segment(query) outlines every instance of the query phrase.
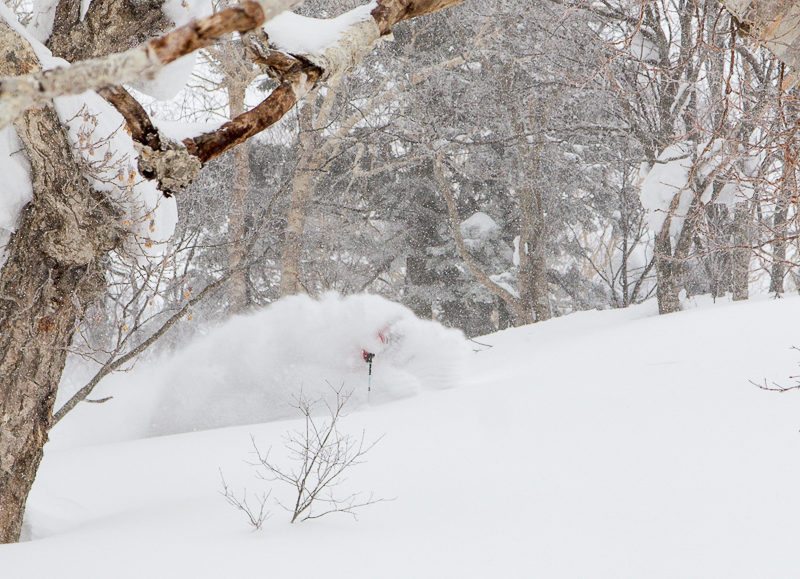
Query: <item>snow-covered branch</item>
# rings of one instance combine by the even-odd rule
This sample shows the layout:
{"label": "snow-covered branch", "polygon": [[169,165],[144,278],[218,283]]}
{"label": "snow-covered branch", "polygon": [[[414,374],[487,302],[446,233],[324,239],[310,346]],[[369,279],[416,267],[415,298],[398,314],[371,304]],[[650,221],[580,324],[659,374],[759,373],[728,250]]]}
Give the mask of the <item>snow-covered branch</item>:
{"label": "snow-covered branch", "polygon": [[[255,29],[282,12],[298,4],[302,0],[248,0],[237,6],[224,9],[213,15],[193,21],[133,49],[99,58],[82,61],[67,67],[0,79],[0,127],[5,126],[26,109],[59,96],[82,93],[89,90],[151,78],[165,66],[181,57],[212,44],[227,34],[234,32],[244,33]],[[335,42],[304,56],[322,71],[318,79],[310,79],[310,84],[341,75],[363,59],[383,34],[388,34],[397,22],[459,4],[463,0],[429,0],[418,2],[407,0],[378,0],[350,12],[355,16]],[[304,85],[305,80],[298,76],[291,81],[296,98],[300,98],[312,87]],[[299,36],[304,37],[303,31],[299,30]]]}
{"label": "snow-covered branch", "polygon": [[262,0],[258,2],[249,0],[237,6],[224,9],[210,16],[193,21],[170,32],[127,51],[75,63],[68,67],[62,67],[0,80],[0,127],[6,126],[24,110],[59,96],[80,94],[87,91],[107,86],[134,82],[143,78],[151,78],[165,66],[181,57],[212,44],[224,36],[233,32],[247,32],[262,24],[268,19],[300,3],[299,0]]}
{"label": "snow-covered branch", "polygon": [[[303,98],[320,83],[337,79],[361,61],[374,47],[382,35],[389,33],[394,25],[401,21],[460,3],[463,0],[431,0],[420,2],[405,0],[377,0],[332,20],[329,24],[338,40],[317,50],[301,43],[279,46],[284,50],[260,49],[257,43],[249,43],[252,58],[282,83],[262,103],[225,124],[216,131],[182,141],[188,151],[204,163],[220,155],[276,123]],[[292,37],[306,39],[312,35],[303,33],[303,27],[310,24],[300,21]],[[406,6],[406,11],[399,10],[398,5]]]}

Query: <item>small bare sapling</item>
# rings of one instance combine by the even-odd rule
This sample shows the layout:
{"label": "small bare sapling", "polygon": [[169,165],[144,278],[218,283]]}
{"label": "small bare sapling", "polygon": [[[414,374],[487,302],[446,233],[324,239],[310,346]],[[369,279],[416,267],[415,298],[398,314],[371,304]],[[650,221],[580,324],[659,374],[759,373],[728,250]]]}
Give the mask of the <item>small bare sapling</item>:
{"label": "small bare sapling", "polygon": [[[278,502],[281,507],[291,513],[291,523],[315,519],[333,513],[346,513],[356,517],[357,510],[384,500],[359,492],[344,494],[337,493],[337,487],[346,480],[344,475],[350,468],[363,462],[366,454],[379,442],[380,438],[368,443],[363,430],[359,437],[344,433],[339,428],[339,423],[345,415],[344,409],[352,393],[334,388],[335,399],[332,403],[325,400],[310,401],[301,395],[296,402],[296,407],[304,418],[303,430],[291,431],[285,436],[285,444],[292,467],[283,467],[270,460],[269,453],[262,453],[253,439],[253,445],[257,459],[258,476],[265,480],[282,482],[294,488],[294,502],[288,505]],[[327,410],[322,417],[314,417],[314,410],[321,405]]]}
{"label": "small bare sapling", "polygon": [[[283,439],[290,465],[283,466],[271,460],[269,451],[263,453],[251,436],[256,461],[250,463],[256,470],[256,476],[263,481],[284,483],[292,488],[292,502],[287,504],[277,500],[276,504],[291,514],[291,523],[316,519],[332,513],[345,513],[356,517],[358,510],[385,500],[363,492],[345,493],[337,492],[346,479],[345,475],[352,467],[364,462],[364,457],[381,439],[368,442],[364,430],[358,437],[340,431],[340,421],[345,416],[344,409],[352,394],[341,389],[334,389],[335,399],[331,402],[322,399],[310,401],[302,395],[297,398],[295,406],[304,418],[302,429],[288,432]],[[223,495],[232,506],[244,513],[253,527],[259,529],[268,515],[265,506],[269,493],[256,498],[254,505],[248,505],[246,489],[241,499],[230,492],[223,477]],[[322,406],[325,410],[321,416],[314,416],[316,410]]]}
{"label": "small bare sapling", "polygon": [[251,527],[255,530],[261,530],[263,523],[269,518],[270,513],[267,509],[267,502],[272,491],[262,493],[248,497],[247,488],[243,489],[241,498],[238,497],[229,487],[220,469],[220,475],[222,486],[221,493],[229,504],[237,510],[243,513]]}

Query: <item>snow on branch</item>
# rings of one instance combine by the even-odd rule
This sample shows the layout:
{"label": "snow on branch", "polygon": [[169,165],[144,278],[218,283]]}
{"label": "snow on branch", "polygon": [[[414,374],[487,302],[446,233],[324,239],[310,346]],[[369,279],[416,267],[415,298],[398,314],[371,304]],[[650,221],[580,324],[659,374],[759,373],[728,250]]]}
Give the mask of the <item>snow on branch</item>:
{"label": "snow on branch", "polygon": [[[394,25],[403,20],[459,4],[463,0],[426,0],[414,2],[410,0],[377,0],[328,21],[283,15],[271,24],[276,25],[282,21],[292,29],[291,38],[305,38],[319,36],[325,21],[329,29],[325,35],[332,40],[330,45],[295,44],[286,46],[281,36],[277,41],[270,36],[267,42],[285,50],[309,51],[298,55],[262,46],[256,33],[245,40],[252,59],[281,83],[267,98],[254,108],[226,123],[216,131],[182,141],[188,151],[204,163],[220,155],[276,123],[321,82],[336,80],[361,61],[371,51],[382,36],[389,33]],[[272,25],[264,28],[274,36],[276,30]]]}
{"label": "snow on branch", "polygon": [[261,0],[257,2],[251,0],[204,18],[195,20],[168,33],[127,51],[76,63],[68,67],[62,67],[0,80],[0,127],[6,126],[27,108],[44,103],[58,96],[74,95],[111,85],[133,82],[142,78],[152,78],[160,69],[181,57],[212,44],[222,37],[232,32],[246,32],[264,23],[268,17],[272,17],[300,3],[300,0]]}
{"label": "snow on branch", "polygon": [[[255,29],[287,9],[299,4],[303,0],[248,0],[237,6],[224,9],[217,13],[191,22],[135,48],[119,53],[76,63],[69,67],[61,67],[42,72],[0,79],[0,128],[7,125],[24,110],[59,96],[82,93],[86,91],[135,81],[144,78],[151,78],[166,65],[197,50],[211,45],[223,36],[233,32],[244,33]],[[395,23],[461,3],[463,0],[377,0],[352,11],[337,41],[305,57],[323,72],[311,84],[340,75],[362,60],[383,34],[388,34]],[[295,78],[292,87],[303,96],[311,86],[304,86]],[[305,35],[302,26],[297,32]]]}
{"label": "snow on branch", "polygon": [[[124,116],[132,138],[140,145],[139,170],[148,179],[156,180],[167,195],[182,190],[193,180],[202,165],[276,123],[321,82],[335,81],[363,60],[381,38],[390,33],[394,25],[405,20],[459,4],[464,0],[374,0],[338,17],[326,20],[312,19],[286,14],[280,16],[295,38],[315,38],[324,29],[326,42],[306,46],[302,41],[292,46],[280,46],[286,41],[273,41],[260,26],[303,0],[249,0],[210,16],[198,19],[130,50],[49,70],[0,79],[0,128],[9,124],[25,110],[59,96],[79,94],[96,89]],[[226,123],[216,131],[185,140],[180,144],[163,142],[141,105],[119,85],[145,78],[151,78],[168,64],[199,49],[210,46],[225,35],[235,32],[257,38],[260,32],[266,39],[267,48],[249,52],[280,84],[261,104]],[[246,40],[248,46],[259,44]]]}

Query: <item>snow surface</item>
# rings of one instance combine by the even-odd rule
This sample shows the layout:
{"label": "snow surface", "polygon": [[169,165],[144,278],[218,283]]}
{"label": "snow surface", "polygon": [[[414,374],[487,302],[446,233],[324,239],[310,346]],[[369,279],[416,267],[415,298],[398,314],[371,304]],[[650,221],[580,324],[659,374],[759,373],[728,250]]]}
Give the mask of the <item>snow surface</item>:
{"label": "snow surface", "polygon": [[[256,313],[234,317],[166,359],[142,363],[132,371],[112,377],[96,390],[95,397],[115,396],[104,405],[82,405],[78,419],[65,422],[52,432],[56,446],[74,445],[81,442],[116,441],[145,436],[259,422],[294,416],[296,399],[301,393],[309,399],[332,398],[334,387],[352,391],[351,408],[369,402],[373,404],[410,396],[426,388],[447,388],[461,381],[465,361],[471,352],[462,334],[431,321],[417,319],[409,309],[375,295],[340,296],[331,292],[318,301],[303,295],[283,299]],[[367,393],[368,367],[362,357],[362,349],[374,354],[372,392]],[[58,405],[72,392],[61,392]]]}
{"label": "snow surface", "polygon": [[[385,437],[349,478],[345,489],[367,490],[394,500],[364,510],[357,521],[339,515],[292,526],[277,506],[262,532],[253,532],[220,495],[219,468],[232,488],[261,488],[248,464],[251,434],[280,461],[281,436],[300,423],[285,421],[59,451],[48,448],[29,503],[28,529],[36,541],[0,547],[2,576],[16,579],[269,577],[396,578],[645,578],[707,577],[776,579],[800,576],[800,562],[794,549],[800,532],[800,396],[759,391],[747,379],[781,379],[796,372],[798,354],[788,348],[796,343],[800,298],[730,304],[702,302],[700,308],[657,318],[654,302],[626,310],[582,313],[481,338],[492,347],[474,355],[467,368],[471,378],[458,388],[436,391],[352,413],[343,424],[347,431]],[[274,496],[289,498],[278,486]]]}

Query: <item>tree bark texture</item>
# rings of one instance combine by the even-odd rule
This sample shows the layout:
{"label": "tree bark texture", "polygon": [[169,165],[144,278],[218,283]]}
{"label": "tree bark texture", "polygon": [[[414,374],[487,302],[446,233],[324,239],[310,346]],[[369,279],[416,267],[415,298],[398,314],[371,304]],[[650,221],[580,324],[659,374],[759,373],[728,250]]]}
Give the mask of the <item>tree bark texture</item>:
{"label": "tree bark texture", "polygon": [[26,500],[39,465],[50,424],[55,396],[73,334],[88,305],[103,293],[105,286],[100,259],[121,241],[116,209],[101,195],[92,190],[75,163],[71,145],[54,111],[47,108],[25,112],[15,125],[31,162],[35,200],[25,208],[20,225],[9,244],[7,260],[0,273],[0,454],[0,543],[13,542],[19,538]]}
{"label": "tree bark texture", "polygon": [[679,299],[680,283],[679,277],[680,271],[680,265],[673,259],[671,242],[669,234],[669,219],[656,238],[655,247],[655,264],[657,280],[657,299],[660,315],[680,311],[680,303]]}
{"label": "tree bark texture", "polygon": [[791,67],[796,71],[800,69],[800,5],[794,0],[724,0],[724,5],[736,18],[741,24],[744,31],[759,40],[782,61]]}
{"label": "tree bark texture", "polygon": [[314,173],[306,164],[301,162],[295,172],[292,182],[291,199],[287,217],[281,257],[281,269],[280,296],[286,296],[293,295],[301,292],[303,287],[301,280],[301,265],[303,246],[303,237],[314,185]]}
{"label": "tree bark texture", "polygon": [[548,297],[549,293],[545,247],[546,224],[543,209],[541,193],[535,190],[533,186],[523,188],[520,192],[521,226],[520,230],[519,253],[520,258],[519,269],[519,289],[520,299],[526,312],[533,312],[534,317],[533,321],[544,321],[551,318],[552,314]]}
{"label": "tree bark texture", "polygon": [[748,300],[749,294],[749,280],[751,251],[750,229],[750,218],[749,201],[738,201],[734,209],[733,232],[733,250],[731,254],[732,285],[733,301]]}
{"label": "tree bark texture", "polygon": [[[248,143],[245,143],[233,150],[233,181],[231,191],[231,201],[229,213],[228,234],[229,251],[228,268],[232,271],[231,278],[228,284],[228,294],[230,298],[230,304],[233,312],[241,312],[249,305],[248,290],[248,270],[239,266],[245,261],[247,229],[246,202],[251,180]],[[231,117],[235,117],[244,111],[246,86],[231,79],[228,85],[229,105]]]}

